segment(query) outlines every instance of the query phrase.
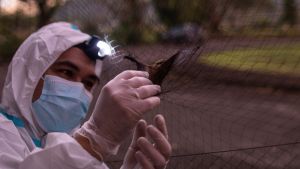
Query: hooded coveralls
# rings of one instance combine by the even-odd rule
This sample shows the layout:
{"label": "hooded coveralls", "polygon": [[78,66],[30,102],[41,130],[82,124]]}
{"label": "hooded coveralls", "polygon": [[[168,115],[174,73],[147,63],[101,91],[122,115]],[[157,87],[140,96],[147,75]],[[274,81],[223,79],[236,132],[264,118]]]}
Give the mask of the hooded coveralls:
{"label": "hooded coveralls", "polygon": [[38,125],[32,114],[32,97],[38,82],[44,73],[64,51],[75,45],[88,40],[90,36],[81,32],[72,25],[68,23],[61,22],[48,25],[31,35],[20,47],[16,53],[9,67],[3,91],[2,101],[0,111],[0,169],[48,169],[52,168],[59,169],[80,169],[87,168],[92,169],[96,168],[101,169],[106,169],[107,167],[104,163],[97,160],[82,148],[80,144],[69,135],[65,133],[44,133]]}

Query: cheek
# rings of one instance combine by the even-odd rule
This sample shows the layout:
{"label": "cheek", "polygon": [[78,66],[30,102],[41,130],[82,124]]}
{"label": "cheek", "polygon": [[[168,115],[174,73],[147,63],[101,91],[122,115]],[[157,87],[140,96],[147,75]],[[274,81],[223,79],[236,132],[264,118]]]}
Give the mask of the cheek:
{"label": "cheek", "polygon": [[43,86],[43,80],[39,80],[39,81],[37,85],[33,94],[32,101],[33,102],[37,100],[38,98],[39,100],[40,95],[41,97]]}

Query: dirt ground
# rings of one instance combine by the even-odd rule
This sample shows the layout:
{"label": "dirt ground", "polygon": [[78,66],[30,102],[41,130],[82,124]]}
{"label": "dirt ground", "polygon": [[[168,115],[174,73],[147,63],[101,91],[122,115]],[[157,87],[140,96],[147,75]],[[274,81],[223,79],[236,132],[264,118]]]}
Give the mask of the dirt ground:
{"label": "dirt ground", "polygon": [[[169,134],[173,149],[173,154],[168,168],[177,169],[220,168],[227,169],[231,168],[256,169],[264,168],[273,169],[285,168],[290,169],[300,168],[300,88],[299,77],[290,77],[274,76],[226,70],[210,67],[196,63],[194,59],[180,61],[165,80],[163,84],[162,104],[159,108],[145,116],[149,124],[154,114],[160,113],[164,114],[168,122]],[[283,38],[279,39],[226,39],[209,41],[197,51],[195,55],[201,55],[212,51],[227,50],[243,47],[261,47],[283,43],[289,43],[300,42],[298,38],[290,39]],[[173,54],[178,50],[195,45],[159,45],[148,45],[127,47],[126,49],[144,61],[150,63],[158,58],[167,57]],[[122,157],[126,151],[123,145],[118,156],[110,159],[109,165],[113,168],[120,166]],[[6,70],[6,66],[0,66],[1,88]],[[128,144],[128,139],[124,145]]]}

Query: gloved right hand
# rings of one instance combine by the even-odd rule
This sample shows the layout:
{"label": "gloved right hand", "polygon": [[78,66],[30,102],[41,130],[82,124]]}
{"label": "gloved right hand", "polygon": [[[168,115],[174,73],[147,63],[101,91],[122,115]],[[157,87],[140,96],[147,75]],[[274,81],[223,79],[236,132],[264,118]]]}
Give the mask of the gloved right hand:
{"label": "gloved right hand", "polygon": [[160,99],[156,95],[160,93],[161,89],[159,85],[153,85],[151,81],[148,79],[149,75],[147,72],[139,71],[124,71],[118,75],[112,80],[105,85],[102,89],[94,110],[92,115],[88,121],[75,133],[85,137],[88,139],[92,147],[92,149],[103,156],[110,154],[116,154],[118,149],[118,145],[128,136],[135,126],[138,121],[142,118],[143,114],[151,110],[160,104]]}
{"label": "gloved right hand", "polygon": [[138,122],[133,135],[132,141],[128,149],[123,162],[121,169],[165,169],[172,151],[171,143],[168,140],[168,133],[166,123],[164,117],[161,115],[156,115],[154,118],[154,125],[147,125],[146,121],[142,120]]}

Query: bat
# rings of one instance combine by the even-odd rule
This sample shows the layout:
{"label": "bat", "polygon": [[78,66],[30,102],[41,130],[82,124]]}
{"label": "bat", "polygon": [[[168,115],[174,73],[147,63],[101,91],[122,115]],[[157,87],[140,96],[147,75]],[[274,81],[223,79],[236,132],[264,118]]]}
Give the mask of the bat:
{"label": "bat", "polygon": [[152,64],[145,64],[133,57],[132,55],[124,56],[124,58],[129,60],[135,63],[137,67],[137,70],[146,71],[149,73],[149,78],[154,84],[161,85],[164,79],[168,74],[172,68],[173,65],[175,61],[179,54],[179,52],[177,52],[169,58],[167,59],[160,59],[156,61]]}

